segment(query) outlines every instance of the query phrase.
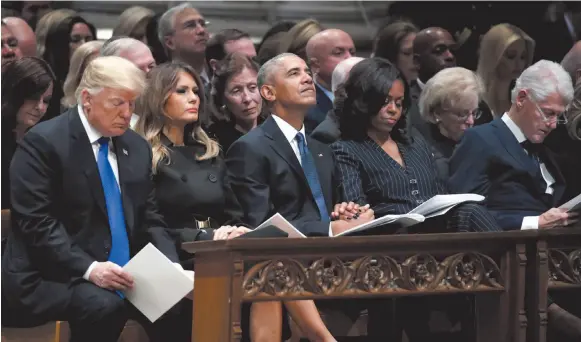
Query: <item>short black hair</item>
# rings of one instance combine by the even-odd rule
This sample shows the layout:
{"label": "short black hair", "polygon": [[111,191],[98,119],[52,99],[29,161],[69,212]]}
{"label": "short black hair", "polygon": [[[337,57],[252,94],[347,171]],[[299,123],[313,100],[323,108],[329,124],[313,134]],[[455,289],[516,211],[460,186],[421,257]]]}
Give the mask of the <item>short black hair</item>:
{"label": "short black hair", "polygon": [[368,130],[371,123],[371,119],[376,116],[384,105],[389,92],[394,82],[399,79],[404,85],[404,95],[402,115],[393,129],[391,136],[396,142],[409,143],[406,127],[406,117],[407,111],[411,104],[411,100],[408,86],[399,70],[392,63],[385,59],[376,57],[366,59],[356,64],[351,70],[347,81],[337,89],[334,112],[339,121],[339,125],[342,140],[349,140],[362,141],[366,139]]}
{"label": "short black hair", "polygon": [[234,41],[245,38],[250,38],[249,34],[243,31],[236,29],[223,29],[211,37],[208,42],[206,48],[206,60],[208,64],[211,59],[216,59],[214,60],[221,61],[226,57],[225,44],[230,41]]}

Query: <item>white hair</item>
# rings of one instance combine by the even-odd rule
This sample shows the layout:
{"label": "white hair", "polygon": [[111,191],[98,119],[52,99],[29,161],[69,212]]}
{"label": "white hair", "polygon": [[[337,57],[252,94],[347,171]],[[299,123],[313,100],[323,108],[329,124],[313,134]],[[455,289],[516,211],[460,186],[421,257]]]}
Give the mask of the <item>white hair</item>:
{"label": "white hair", "polygon": [[139,46],[143,46],[149,50],[148,46],[142,42],[133,38],[128,37],[124,37],[115,40],[103,45],[100,50],[100,56],[120,56],[123,52],[133,50]]}
{"label": "white hair", "polygon": [[554,62],[546,60],[540,60],[523,71],[523,72],[518,78],[511,94],[511,101],[514,105],[518,94],[522,90],[527,90],[531,91],[533,100],[542,102],[549,96],[554,93],[558,93],[562,98],[567,107],[572,100],[574,93],[571,76],[564,70],[562,66]]}
{"label": "white hair", "polygon": [[158,22],[158,38],[164,48],[167,55],[168,50],[165,44],[165,37],[170,35],[175,32],[175,19],[176,15],[180,13],[186,9],[192,9],[197,10],[191,3],[187,2],[170,8],[162,14]]}
{"label": "white hair", "polygon": [[285,52],[287,53],[282,53],[272,58],[262,65],[258,72],[257,77],[257,84],[259,89],[270,80],[272,74],[283,58],[292,56],[300,58],[296,54]]}
{"label": "white hair", "polygon": [[105,88],[120,90],[128,90],[137,94],[141,94],[144,89],[146,82],[145,77],[145,73],[138,68],[131,62],[123,58],[115,56],[106,56],[104,57],[98,57],[91,61],[86,68],[75,94],[78,103],[82,103],[82,94],[83,90],[87,90],[91,94],[97,94]]}
{"label": "white hair", "polygon": [[435,123],[435,112],[438,110],[448,110],[460,108],[469,103],[478,103],[483,95],[484,91],[484,86],[481,78],[472,71],[461,67],[450,67],[440,71],[427,82],[421,94],[418,105],[421,117],[428,122]]}
{"label": "white hair", "polygon": [[350,71],[354,65],[365,59],[361,57],[351,57],[344,60],[337,64],[332,73],[331,89],[334,94],[336,89],[346,81],[348,77]]}

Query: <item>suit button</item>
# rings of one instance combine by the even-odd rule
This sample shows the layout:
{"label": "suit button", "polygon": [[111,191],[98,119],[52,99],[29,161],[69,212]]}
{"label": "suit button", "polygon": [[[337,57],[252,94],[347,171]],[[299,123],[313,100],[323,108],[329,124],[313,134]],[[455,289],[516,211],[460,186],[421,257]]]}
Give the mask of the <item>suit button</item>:
{"label": "suit button", "polygon": [[410,193],[413,195],[418,195],[419,193],[419,191],[418,190],[414,190]]}
{"label": "suit button", "polygon": [[213,174],[209,174],[208,179],[213,183],[215,183],[217,181],[217,177]]}
{"label": "suit button", "polygon": [[186,175],[182,175],[181,178],[181,179],[183,182],[187,182],[188,180],[187,176]]}
{"label": "suit button", "polygon": [[417,180],[415,179],[411,179],[410,182],[410,184],[416,184],[417,182]]}

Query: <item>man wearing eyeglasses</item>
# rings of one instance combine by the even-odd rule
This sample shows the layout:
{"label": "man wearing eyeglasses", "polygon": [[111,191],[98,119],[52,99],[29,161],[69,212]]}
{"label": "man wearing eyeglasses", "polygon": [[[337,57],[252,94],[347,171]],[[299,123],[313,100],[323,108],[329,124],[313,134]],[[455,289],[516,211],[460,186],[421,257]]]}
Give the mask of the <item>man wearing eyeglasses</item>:
{"label": "man wearing eyeglasses", "polygon": [[[559,64],[545,60],[541,60],[525,70],[517,80],[511,95],[512,107],[501,118],[487,124],[468,129],[450,159],[450,187],[454,193],[476,193],[486,196],[486,204],[490,212],[504,230],[534,229],[548,229],[556,227],[570,226],[578,221],[577,213],[570,213],[555,207],[562,203],[561,199],[565,189],[565,183],[552,153],[542,144],[548,134],[558,126],[567,122],[563,113],[573,98],[573,89],[571,77]],[[578,341],[581,336],[581,321],[551,301],[547,311],[549,315],[549,326],[567,335],[567,339]]]}
{"label": "man wearing eyeglasses", "polygon": [[198,10],[189,3],[184,3],[167,10],[160,18],[158,26],[158,37],[164,48],[168,56],[172,60],[180,60],[192,66],[201,77],[205,88],[210,81],[206,67],[205,55],[207,43],[209,39],[209,32],[205,29],[208,23]]}

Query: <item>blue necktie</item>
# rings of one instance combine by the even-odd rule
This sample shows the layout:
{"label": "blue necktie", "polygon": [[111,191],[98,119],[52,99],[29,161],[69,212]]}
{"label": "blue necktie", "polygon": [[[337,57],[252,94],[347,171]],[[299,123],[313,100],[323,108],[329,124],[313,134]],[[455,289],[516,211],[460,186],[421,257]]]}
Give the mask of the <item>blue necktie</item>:
{"label": "blue necktie", "polygon": [[129,261],[130,257],[128,236],[126,230],[124,214],[120,189],[118,185],[111,165],[108,160],[109,144],[109,138],[102,137],[98,141],[100,145],[97,162],[105,197],[106,206],[110,228],[112,245],[108,260],[122,267]]}
{"label": "blue necktie", "polygon": [[300,153],[302,167],[308,183],[316,203],[319,210],[321,221],[328,222],[330,218],[327,209],[321,186],[318,177],[317,171],[311,154],[306,145],[304,136],[300,131],[296,136]]}

